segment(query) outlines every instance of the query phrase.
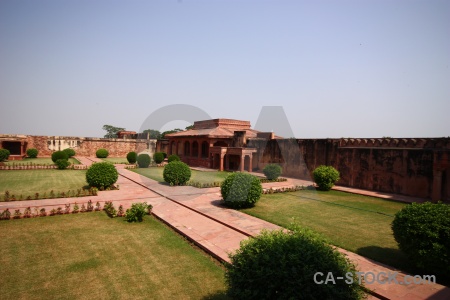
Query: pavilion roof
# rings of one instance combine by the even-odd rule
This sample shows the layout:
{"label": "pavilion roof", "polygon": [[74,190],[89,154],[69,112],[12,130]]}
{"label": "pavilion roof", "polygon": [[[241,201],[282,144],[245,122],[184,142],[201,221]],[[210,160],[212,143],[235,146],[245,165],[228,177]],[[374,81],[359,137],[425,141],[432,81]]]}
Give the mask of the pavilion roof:
{"label": "pavilion roof", "polygon": [[232,138],[235,131],[246,131],[246,136],[251,138],[256,137],[259,131],[251,129],[242,130],[230,128],[224,128],[219,126],[219,127],[200,129],[194,129],[168,134],[165,135],[170,138],[177,137],[195,137],[199,136],[211,138]]}

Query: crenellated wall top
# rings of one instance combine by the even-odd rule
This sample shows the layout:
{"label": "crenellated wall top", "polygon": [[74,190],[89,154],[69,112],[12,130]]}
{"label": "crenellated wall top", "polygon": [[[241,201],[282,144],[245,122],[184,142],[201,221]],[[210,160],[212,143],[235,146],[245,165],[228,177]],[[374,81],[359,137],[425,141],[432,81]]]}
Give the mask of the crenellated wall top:
{"label": "crenellated wall top", "polygon": [[343,138],[339,140],[339,147],[362,148],[405,148],[430,149],[434,149],[438,148],[445,149],[450,149],[450,138],[445,138]]}

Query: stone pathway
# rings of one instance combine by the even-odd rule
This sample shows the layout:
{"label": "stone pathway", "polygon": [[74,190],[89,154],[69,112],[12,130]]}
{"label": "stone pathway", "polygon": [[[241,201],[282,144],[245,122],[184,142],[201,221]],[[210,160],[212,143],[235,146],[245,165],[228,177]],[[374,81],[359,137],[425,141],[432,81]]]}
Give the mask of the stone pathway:
{"label": "stone pathway", "polygon": [[[239,248],[241,241],[258,234],[264,229],[268,230],[281,229],[278,226],[235,210],[225,208],[220,205],[221,199],[219,188],[208,188],[200,189],[188,186],[174,187],[162,184],[124,168],[124,165],[116,165],[120,175],[117,183],[121,190],[109,191],[100,191],[96,197],[66,198],[8,202],[0,202],[0,211],[8,207],[13,213],[14,209],[35,206],[48,209],[60,206],[64,208],[64,204],[77,202],[80,206],[90,200],[95,204],[98,200],[102,205],[105,201],[113,201],[116,207],[121,204],[126,208],[130,207],[133,202],[146,202],[153,205],[152,211],[154,215],[219,260],[229,262],[228,253],[232,252]],[[450,299],[450,288],[435,284],[408,285],[394,284],[374,284],[367,285],[373,294],[369,298],[378,299]],[[356,264],[359,271],[367,273],[396,272],[397,270],[342,249],[337,249],[346,255]],[[311,182],[288,178],[287,182],[267,183],[263,184],[263,188],[284,188],[299,185],[310,186]],[[83,164],[88,165],[100,160],[96,158],[76,157]],[[352,189],[349,192],[373,196],[370,191]],[[397,280],[401,282],[406,274],[399,272]],[[387,198],[396,199],[396,195],[386,195]],[[405,201],[412,201],[412,199],[400,197]],[[382,199],[383,195],[378,194]]]}

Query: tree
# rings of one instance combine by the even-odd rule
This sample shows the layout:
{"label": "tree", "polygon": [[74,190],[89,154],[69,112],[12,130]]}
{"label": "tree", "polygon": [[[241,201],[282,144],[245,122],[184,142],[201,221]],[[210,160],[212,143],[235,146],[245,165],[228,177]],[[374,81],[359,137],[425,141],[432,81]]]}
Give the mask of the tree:
{"label": "tree", "polygon": [[161,132],[158,130],[151,129],[147,129],[143,131],[144,134],[149,133],[149,138],[152,139],[160,139],[161,137]]}
{"label": "tree", "polygon": [[190,126],[186,126],[185,129],[185,130],[189,130],[194,128],[194,125],[188,125]]}
{"label": "tree", "polygon": [[179,132],[183,131],[183,130],[179,128],[176,128],[172,130],[165,131],[161,134],[161,138],[165,138],[165,135],[168,134]]}
{"label": "tree", "polygon": [[102,129],[106,131],[108,133],[104,135],[104,138],[116,138],[118,137],[117,134],[120,130],[121,131],[125,130],[125,128],[115,127],[111,125],[104,125]]}

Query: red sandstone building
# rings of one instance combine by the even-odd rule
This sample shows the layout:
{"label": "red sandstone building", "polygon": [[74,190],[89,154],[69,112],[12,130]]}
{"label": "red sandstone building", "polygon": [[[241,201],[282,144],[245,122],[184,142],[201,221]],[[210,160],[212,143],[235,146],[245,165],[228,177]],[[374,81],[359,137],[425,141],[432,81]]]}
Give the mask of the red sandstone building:
{"label": "red sandstone building", "polygon": [[250,128],[250,121],[245,121],[229,119],[211,119],[213,120],[195,121],[193,129],[165,135],[168,140],[168,155],[176,154],[180,157],[182,161],[192,166],[204,167],[222,170],[229,170],[252,171],[255,163],[253,154],[257,152],[256,148],[247,147],[247,142],[249,138],[257,138],[262,137],[272,139],[274,138],[273,133],[263,133]]}

